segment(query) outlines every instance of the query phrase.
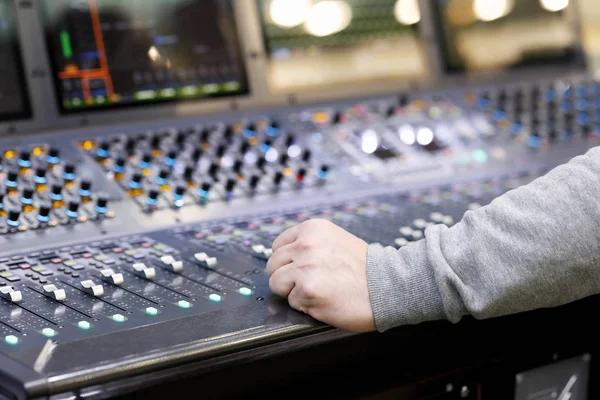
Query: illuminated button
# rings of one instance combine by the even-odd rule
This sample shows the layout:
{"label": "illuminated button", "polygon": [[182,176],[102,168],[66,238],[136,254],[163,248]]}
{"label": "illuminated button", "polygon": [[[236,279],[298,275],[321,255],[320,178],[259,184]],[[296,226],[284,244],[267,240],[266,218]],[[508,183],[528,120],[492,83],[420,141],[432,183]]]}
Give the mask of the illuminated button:
{"label": "illuminated button", "polygon": [[17,345],[19,341],[18,337],[17,337],[13,335],[7,335],[9,336],[5,336],[5,342],[11,345]]}
{"label": "illuminated button", "polygon": [[184,300],[180,300],[178,303],[178,306],[182,308],[189,308],[191,307],[191,303],[188,303],[190,302]]}
{"label": "illuminated button", "polygon": [[89,330],[91,328],[91,324],[87,321],[79,321],[77,325],[78,325],[79,328],[85,330]]}
{"label": "illuminated button", "polygon": [[47,337],[53,337],[56,335],[56,331],[54,329],[50,328],[45,328],[42,330],[42,334]]}
{"label": "illuminated button", "polygon": [[477,149],[472,152],[472,156],[475,161],[480,163],[484,163],[488,160],[488,156],[486,152],[484,150],[480,149]]}
{"label": "illuminated button", "polygon": [[213,293],[214,294],[210,294],[209,297],[210,300],[216,302],[220,302],[221,300],[221,296]]}
{"label": "illuminated button", "polygon": [[114,314],[112,317],[113,320],[117,322],[124,322],[126,318],[123,315],[119,314]]}
{"label": "illuminated button", "polygon": [[158,314],[158,310],[156,308],[152,307],[147,307],[145,311],[146,311],[147,314],[154,316]]}
{"label": "illuminated button", "polygon": [[239,293],[245,296],[250,296],[252,293],[251,289],[244,287],[243,287],[239,289]]}

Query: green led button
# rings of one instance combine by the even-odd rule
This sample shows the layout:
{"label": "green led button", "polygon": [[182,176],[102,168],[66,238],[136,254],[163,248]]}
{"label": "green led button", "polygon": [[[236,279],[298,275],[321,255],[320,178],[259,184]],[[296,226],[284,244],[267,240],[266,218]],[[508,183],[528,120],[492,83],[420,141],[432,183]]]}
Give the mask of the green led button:
{"label": "green led button", "polygon": [[154,316],[158,314],[158,310],[156,308],[152,307],[147,307],[145,311],[146,311],[147,314]]}
{"label": "green led button", "polygon": [[244,287],[243,287],[239,289],[239,293],[245,296],[248,296],[252,294],[252,290],[248,288]]}
{"label": "green led button", "polygon": [[126,318],[123,315],[119,314],[114,314],[112,317],[113,320],[117,322],[124,322]]}
{"label": "green led button", "polygon": [[45,328],[42,330],[42,334],[47,337],[53,337],[56,335],[56,331],[54,329],[50,328]]}
{"label": "green led button", "polygon": [[17,345],[19,341],[18,337],[17,337],[13,335],[9,335],[5,337],[6,344],[7,343],[11,345]]}
{"label": "green led button", "polygon": [[35,272],[39,272],[45,270],[45,267],[44,267],[40,265],[34,267],[31,269]]}
{"label": "green led button", "polygon": [[472,156],[474,160],[480,163],[484,163],[488,160],[488,156],[486,152],[482,149],[477,149],[472,152]]}
{"label": "green led button", "polygon": [[221,301],[221,296],[217,294],[213,294],[215,293],[209,295],[209,299],[212,301],[217,302]]}
{"label": "green led button", "polygon": [[71,267],[76,265],[77,263],[76,261],[72,260],[67,260],[69,261],[65,261],[62,263],[66,266]]}
{"label": "green led button", "polygon": [[136,250],[135,249],[132,249],[125,251],[125,254],[129,256],[132,256],[136,254]]}
{"label": "green led button", "polygon": [[79,321],[78,324],[78,326],[80,329],[87,330],[91,328],[91,324],[87,321]]}
{"label": "green led button", "polygon": [[178,303],[178,306],[182,308],[189,308],[191,307],[191,303],[188,303],[190,302],[184,300],[180,300]]}
{"label": "green led button", "polygon": [[107,259],[108,257],[104,255],[98,255],[94,257],[95,259],[95,260],[99,261],[103,261]]}

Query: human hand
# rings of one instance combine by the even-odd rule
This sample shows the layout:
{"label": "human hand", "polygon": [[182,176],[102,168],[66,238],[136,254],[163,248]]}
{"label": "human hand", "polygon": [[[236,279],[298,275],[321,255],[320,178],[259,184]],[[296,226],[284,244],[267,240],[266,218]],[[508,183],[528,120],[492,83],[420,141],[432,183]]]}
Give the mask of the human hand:
{"label": "human hand", "polygon": [[366,332],[375,330],[375,324],[369,296],[366,267],[368,243],[326,220],[313,219],[286,230],[274,242],[272,248],[273,252],[267,263],[266,271],[270,276],[269,285],[272,292],[287,299],[291,307],[329,325],[351,332]]}

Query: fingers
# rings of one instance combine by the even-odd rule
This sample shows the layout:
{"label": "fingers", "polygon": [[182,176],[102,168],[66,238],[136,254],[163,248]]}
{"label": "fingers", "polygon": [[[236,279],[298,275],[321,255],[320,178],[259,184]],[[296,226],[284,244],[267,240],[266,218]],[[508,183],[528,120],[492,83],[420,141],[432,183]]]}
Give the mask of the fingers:
{"label": "fingers", "polygon": [[269,287],[272,292],[281,297],[288,297],[295,285],[294,268],[292,263],[284,266],[276,270],[270,278],[269,283]]}
{"label": "fingers", "polygon": [[278,269],[284,266],[293,262],[293,244],[291,243],[281,247],[275,251],[273,253],[267,262],[266,267],[266,271],[270,276]]}
{"label": "fingers", "polygon": [[298,235],[300,228],[300,224],[295,226],[285,231],[277,237],[273,243],[272,248],[273,252],[277,251],[280,248],[295,241]]}

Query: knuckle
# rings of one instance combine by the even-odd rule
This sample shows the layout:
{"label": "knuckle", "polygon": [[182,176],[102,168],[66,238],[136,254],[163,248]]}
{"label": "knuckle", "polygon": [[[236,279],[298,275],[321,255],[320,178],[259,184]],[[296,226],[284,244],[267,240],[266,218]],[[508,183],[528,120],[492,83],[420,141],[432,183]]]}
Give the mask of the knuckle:
{"label": "knuckle", "polygon": [[318,296],[318,290],[315,284],[310,280],[305,280],[299,284],[297,288],[299,292],[299,294],[304,300],[309,301],[316,299]]}
{"label": "knuckle", "polygon": [[301,253],[303,252],[310,251],[313,247],[314,245],[311,239],[305,237],[297,240],[294,245],[294,250]]}

